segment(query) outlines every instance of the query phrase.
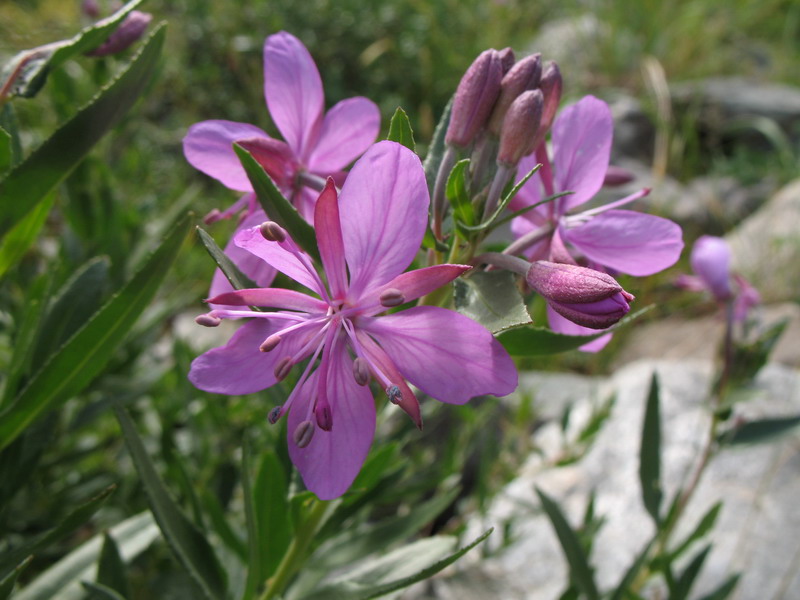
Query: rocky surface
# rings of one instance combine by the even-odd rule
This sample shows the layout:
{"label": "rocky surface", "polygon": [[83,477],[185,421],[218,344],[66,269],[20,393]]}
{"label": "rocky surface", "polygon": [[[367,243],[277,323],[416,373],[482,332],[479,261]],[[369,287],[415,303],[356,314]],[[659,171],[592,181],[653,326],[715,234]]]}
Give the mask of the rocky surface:
{"label": "rocky surface", "polygon": [[[530,374],[524,378],[524,387],[538,392],[536,398],[545,406],[565,402],[570,395],[576,399],[572,422],[577,429],[588,416],[593,402],[614,390],[617,394],[613,412],[583,460],[563,468],[545,468],[561,450],[559,425],[553,421],[535,434],[544,452],[530,457],[520,475],[500,492],[485,518],[470,523],[468,535],[511,521],[515,541],[503,550],[496,547],[502,536],[494,534],[495,552],[486,558],[476,551],[468,555],[453,569],[406,594],[407,598],[454,600],[495,598],[527,600],[558,598],[566,579],[566,564],[549,521],[541,514],[533,487],[537,486],[558,500],[573,525],[580,520],[591,492],[596,491],[596,512],[605,518],[591,557],[600,589],[607,590],[614,586],[654,528],[641,504],[638,477],[638,450],[643,408],[652,372],[658,372],[662,387],[662,473],[668,498],[685,481],[698,455],[708,423],[705,396],[712,372],[710,363],[677,361],[638,361],[616,372],[612,377],[596,379]],[[727,450],[713,459],[694,497],[677,537],[693,528],[699,518],[719,499],[725,502],[712,536],[714,544],[691,598],[711,591],[733,572],[743,572],[735,597],[741,599],[789,599],[800,584],[798,577],[800,512],[796,511],[796,499],[800,493],[800,442],[794,433],[767,444]],[[771,363],[759,376],[752,400],[736,408],[744,418],[800,414],[800,374],[793,369]]]}

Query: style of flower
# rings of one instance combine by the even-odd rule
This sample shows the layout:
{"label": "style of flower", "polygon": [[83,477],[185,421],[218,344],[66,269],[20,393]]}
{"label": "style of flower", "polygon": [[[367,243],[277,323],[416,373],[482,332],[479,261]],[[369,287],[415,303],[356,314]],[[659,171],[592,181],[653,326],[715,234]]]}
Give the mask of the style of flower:
{"label": "style of flower", "polygon": [[[375,406],[368,384],[371,375],[384,389],[388,397],[421,425],[419,405],[409,383],[439,401],[460,404],[479,394],[508,395],[517,385],[517,376],[512,359],[487,329],[461,314],[439,307],[418,306],[382,316],[387,309],[411,302],[460,276],[469,266],[446,264],[405,272],[417,253],[427,227],[429,199],[423,168],[415,154],[401,145],[388,141],[375,144],[356,162],[339,195],[330,179],[316,202],[314,220],[323,273],[274,221],[240,231],[234,242],[310,290],[316,296],[285,289],[255,289],[234,291],[210,300],[213,304],[240,307],[215,309],[197,318],[199,323],[214,326],[223,318],[251,317],[225,346],[210,350],[193,361],[189,377],[197,388],[223,394],[248,394],[267,388],[284,378],[294,366],[309,358],[286,402],[269,413],[272,423],[288,412],[289,452],[307,487],[323,500],[338,497],[348,489],[361,467],[371,445],[375,426]],[[249,311],[248,305],[278,309],[264,312]]]}
{"label": "style of flower", "polygon": [[[517,172],[523,175],[540,162],[544,165],[523,187],[511,203],[510,208],[515,211],[531,206],[551,195],[569,191],[573,193],[532,209],[512,222],[512,230],[517,239],[506,252],[522,251],[529,260],[546,260],[575,264],[579,261],[594,269],[640,276],[650,275],[672,266],[679,258],[683,245],[681,228],[669,219],[618,208],[649,194],[646,189],[620,200],[578,213],[571,211],[592,199],[602,186],[609,169],[609,161],[613,132],[613,121],[608,104],[592,96],[586,96],[578,102],[563,109],[554,122],[552,130],[553,163],[551,167],[543,144],[534,155],[523,158]],[[548,319],[552,330],[572,335],[597,334],[573,323],[549,308]],[[598,352],[610,339],[610,333],[580,348],[585,351]]]}
{"label": "style of flower", "polygon": [[731,268],[732,253],[729,244],[721,237],[703,235],[695,242],[690,258],[690,263],[695,275],[680,275],[677,280],[678,286],[695,291],[703,291],[709,293],[721,306],[732,301],[732,319],[737,322],[745,322],[750,311],[761,302],[760,294],[749,282],[740,275],[732,273]]}

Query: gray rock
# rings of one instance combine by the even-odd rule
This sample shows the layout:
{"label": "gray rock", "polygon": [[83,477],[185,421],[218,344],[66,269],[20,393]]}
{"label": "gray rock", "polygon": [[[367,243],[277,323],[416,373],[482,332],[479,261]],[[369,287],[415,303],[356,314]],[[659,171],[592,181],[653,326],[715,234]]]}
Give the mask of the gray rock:
{"label": "gray rock", "polygon": [[733,268],[750,281],[760,292],[765,302],[797,301],[800,297],[800,224],[800,178],[782,188],[777,194],[726,236],[733,250]]}
{"label": "gray rock", "polygon": [[[478,551],[467,555],[454,570],[409,593],[406,597],[467,600],[489,598],[522,600],[558,598],[567,580],[565,561],[552,528],[537,506],[534,485],[558,500],[571,523],[579,522],[592,489],[596,492],[596,512],[606,520],[597,537],[591,559],[601,590],[613,588],[654,529],[641,504],[638,471],[639,438],[645,399],[653,370],[658,372],[662,388],[662,473],[667,498],[672,496],[689,475],[700,453],[709,418],[704,399],[713,372],[709,363],[639,361],[620,370],[610,378],[594,380],[595,395],[617,390],[617,399],[612,414],[592,448],[581,461],[568,467],[552,468],[550,464],[561,448],[549,430],[560,427],[554,423],[537,432],[537,441],[545,438],[542,454],[531,457],[518,477],[502,490],[484,518],[477,518],[468,525],[467,536],[475,535],[489,526],[512,522],[516,541],[506,548],[497,548],[500,535],[493,536],[494,554],[485,559]],[[693,598],[709,592],[735,571],[743,571],[737,594],[738,599],[789,598],[796,585],[800,519],[795,503],[800,491],[798,435],[788,435],[778,442],[723,452],[712,461],[693,498],[675,539],[687,534],[707,510],[721,498],[725,503],[711,538],[715,543],[694,589]],[[747,418],[800,413],[800,376],[797,371],[772,364],[760,374],[754,399],[736,409]],[[578,429],[581,414],[587,419],[591,400],[584,396],[574,410],[573,422]]]}
{"label": "gray rock", "polygon": [[626,159],[632,159],[642,162],[651,162],[653,157],[656,131],[654,123],[650,116],[644,109],[640,100],[626,94],[620,94],[611,98],[609,103],[614,123],[614,138],[612,150],[612,162],[616,163]]}

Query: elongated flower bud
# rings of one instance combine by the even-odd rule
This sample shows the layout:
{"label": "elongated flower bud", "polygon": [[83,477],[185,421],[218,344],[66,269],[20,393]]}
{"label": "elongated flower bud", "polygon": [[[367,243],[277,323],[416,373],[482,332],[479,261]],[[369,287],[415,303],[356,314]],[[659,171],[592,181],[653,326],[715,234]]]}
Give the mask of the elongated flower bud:
{"label": "elongated flower bud", "polygon": [[602,272],[575,265],[540,261],[531,264],[526,277],[527,282],[533,290],[543,296],[554,310],[576,324],[593,329],[604,329],[614,324],[630,311],[630,302],[635,298],[623,289],[614,278]]}
{"label": "elongated flower bud", "polygon": [[550,128],[552,124],[560,102],[562,94],[563,83],[560,71],[557,64],[551,60],[545,67],[541,77],[539,86],[544,96],[544,103],[542,121],[542,128],[545,134]]}
{"label": "elongated flower bud", "polygon": [[695,243],[691,253],[690,262],[693,270],[702,280],[717,301],[724,302],[731,298],[733,291],[731,285],[731,273],[730,269],[731,251],[726,241],[719,237],[705,235],[699,238]]}
{"label": "elongated flower bud", "polygon": [[487,129],[494,135],[500,137],[503,121],[511,105],[518,96],[526,91],[536,89],[539,84],[542,71],[541,54],[536,54],[525,57],[513,66],[502,79],[500,94],[491,115]]}
{"label": "elongated flower bud", "polygon": [[81,4],[81,11],[88,17],[93,19],[97,19],[100,15],[100,9],[97,0],[84,0]]}
{"label": "elongated flower bud", "polygon": [[85,54],[88,56],[100,57],[118,53],[126,49],[142,37],[152,18],[151,14],[134,10],[129,13],[118,27],[109,37],[105,42],[93,50]]}
{"label": "elongated flower bud", "polygon": [[506,47],[498,52],[502,69],[502,71],[504,74],[508,73],[515,63],[516,59],[512,48]]}
{"label": "elongated flower bud", "polygon": [[531,153],[534,149],[533,145],[536,139],[542,117],[543,103],[543,93],[539,90],[523,92],[511,105],[503,122],[497,159],[498,164],[508,168],[516,167],[522,157]]}
{"label": "elongated flower bud", "polygon": [[503,72],[502,59],[497,50],[490,49],[481,53],[467,70],[458,86],[453,103],[450,121],[445,139],[447,144],[463,148],[469,146],[481,128],[485,125],[499,94]]}

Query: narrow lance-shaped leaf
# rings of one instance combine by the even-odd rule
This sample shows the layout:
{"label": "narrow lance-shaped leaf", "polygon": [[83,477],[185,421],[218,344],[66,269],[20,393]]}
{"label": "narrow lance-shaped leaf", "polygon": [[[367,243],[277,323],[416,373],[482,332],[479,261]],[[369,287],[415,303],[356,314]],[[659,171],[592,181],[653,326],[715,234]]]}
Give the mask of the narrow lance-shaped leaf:
{"label": "narrow lance-shaped leaf", "polygon": [[700,539],[711,531],[717,519],[722,507],[721,501],[713,505],[700,520],[694,531],[689,534],[684,541],[677,546],[670,554],[670,559],[675,560],[680,556],[696,541]]}
{"label": "narrow lance-shaped leaf", "polygon": [[19,262],[37,238],[55,201],[55,194],[50,194],[33,209],[4,236],[0,242],[0,278],[12,267]]}
{"label": "narrow lance-shaped leaf", "polygon": [[464,159],[456,163],[447,180],[445,193],[447,198],[453,209],[456,218],[460,224],[467,226],[472,226],[475,222],[475,217],[474,210],[471,199],[467,190],[467,175],[470,163],[470,159]]}
{"label": "narrow lance-shaped leaf", "polygon": [[313,227],[303,218],[292,204],[283,195],[270,177],[263,168],[250,153],[238,144],[233,144],[234,149],[252,185],[260,204],[271,220],[275,221],[285,229],[296,243],[307,253],[319,262],[319,252]]}
{"label": "narrow lance-shaped leaf", "polygon": [[42,87],[48,74],[74,56],[93,50],[104,42],[117,28],[128,14],[140,4],[142,0],[132,0],[110,16],[82,30],[71,39],[52,43],[24,51],[12,58],[4,72],[0,85],[5,85],[6,79],[13,77],[14,82],[8,82],[11,94],[26,97],[33,97]]}
{"label": "narrow lance-shaped leaf", "polygon": [[756,444],[770,441],[774,438],[789,433],[800,425],[800,415],[795,416],[770,418],[751,421],[736,425],[731,429],[719,435],[718,441],[723,444],[734,445]]}
{"label": "narrow lance-shaped leaf", "polygon": [[577,534],[570,526],[556,502],[538,488],[535,488],[544,510],[552,524],[568,563],[572,579],[586,597],[590,600],[599,600],[599,595],[588,560]]}
{"label": "narrow lance-shaped leaf", "polygon": [[82,585],[87,592],[86,597],[87,600],[126,600],[126,597],[122,595],[110,587],[102,584],[83,581]]}
{"label": "narrow lance-shaped leaf", "polygon": [[543,327],[531,326],[518,327],[498,334],[498,339],[512,356],[540,356],[558,353],[576,349],[606,334],[621,328],[651,309],[653,307],[646,307],[628,315],[611,328],[599,331],[595,334],[586,336],[574,336],[557,333]]}
{"label": "narrow lance-shaped leaf", "polygon": [[670,600],[684,600],[688,598],[692,587],[711,549],[711,545],[708,545],[693,558],[678,578],[670,594]]}
{"label": "narrow lance-shaped leaf", "polygon": [[189,520],[168,493],[148,455],[132,421],[123,409],[115,406],[115,413],[120,424],[125,441],[147,494],[153,514],[165,538],[180,562],[192,577],[199,585],[210,600],[217,600],[226,596],[226,577],[211,546],[205,537]]}
{"label": "narrow lance-shaped leaf", "polygon": [[265,578],[272,576],[291,541],[291,519],[289,514],[288,483],[284,469],[276,453],[268,450],[262,455],[254,483],[253,490],[254,505],[257,509],[256,516],[258,539],[261,550],[260,556],[262,573]]}
{"label": "narrow lance-shaped leaf", "polygon": [[641,440],[639,474],[644,506],[657,524],[661,521],[659,512],[662,496],[660,469],[661,437],[659,385],[657,376],[654,372],[648,395],[644,416]]}
{"label": "narrow lance-shaped leaf", "polygon": [[12,442],[26,427],[43,413],[80,392],[100,373],[113,355],[114,351],[152,299],[176,256],[187,233],[189,221],[188,214],[174,227],[165,240],[133,277],[80,329],[56,352],[28,383],[14,400],[0,415],[0,450]]}
{"label": "narrow lance-shaped leaf", "polygon": [[196,229],[199,237],[205,248],[234,288],[235,289],[250,289],[260,287],[243,273],[224,252],[216,243],[212,236],[198,226]]}
{"label": "narrow lance-shaped leaf", "polygon": [[113,538],[106,533],[103,540],[103,544],[98,562],[97,584],[108,588],[123,598],[128,598],[131,596],[130,591],[130,587],[125,564],[120,554],[116,543]]}
{"label": "narrow lance-shaped leaf", "polygon": [[416,146],[409,118],[402,108],[398,106],[391,120],[387,139],[401,144],[408,148],[413,152],[416,152]]}
{"label": "narrow lance-shaped leaf", "polygon": [[1,127],[0,128],[0,175],[4,174],[11,166],[13,161],[13,142],[11,134]]}
{"label": "narrow lance-shaped leaf", "polygon": [[6,600],[11,595],[19,575],[28,565],[34,557],[32,556],[28,556],[10,573],[0,580],[0,600]]}
{"label": "narrow lance-shaped leaf", "polygon": [[125,114],[134,104],[152,76],[159,58],[165,35],[165,29],[163,25],[155,29],[124,71],[113,81],[105,87],[84,107],[10,172],[0,183],[0,196],[4,209],[0,215],[0,235],[3,235],[19,222],[63,179],[79,164],[91,149]]}
{"label": "narrow lance-shaped leaf", "polygon": [[730,597],[730,596],[736,587],[742,575],[737,573],[728,578],[723,584],[713,591],[698,600],[725,600]]}

